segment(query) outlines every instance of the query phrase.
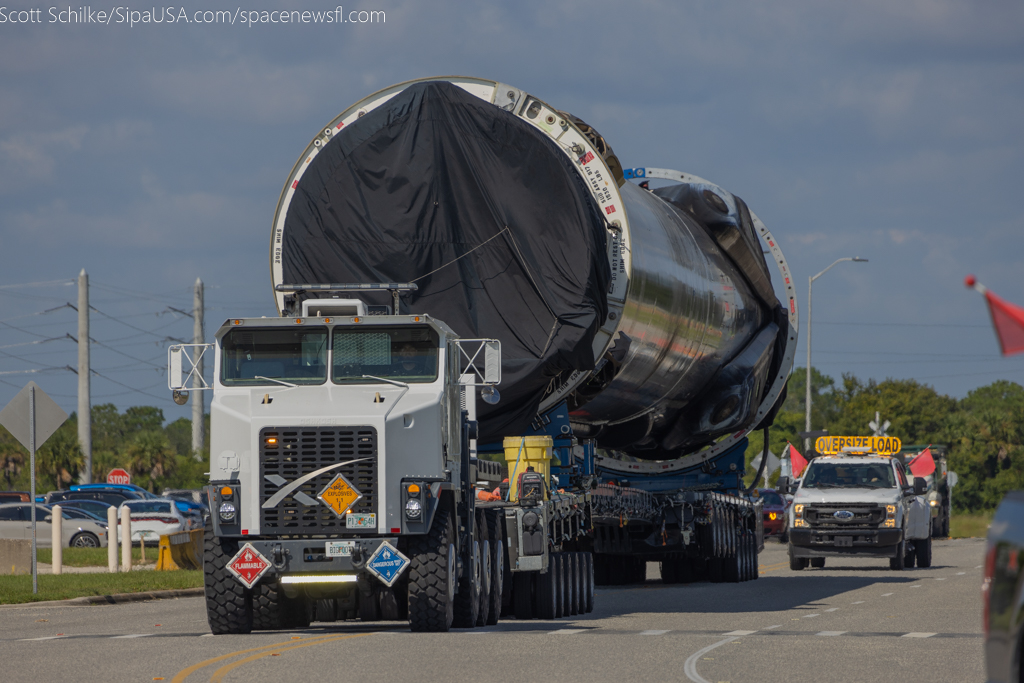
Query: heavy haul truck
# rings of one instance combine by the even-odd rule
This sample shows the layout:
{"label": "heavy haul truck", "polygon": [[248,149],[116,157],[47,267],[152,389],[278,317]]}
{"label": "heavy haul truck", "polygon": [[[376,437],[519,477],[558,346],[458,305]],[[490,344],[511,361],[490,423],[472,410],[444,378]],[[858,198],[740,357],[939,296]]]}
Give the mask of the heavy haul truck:
{"label": "heavy haul truck", "polygon": [[[196,389],[211,389],[211,524],[206,535],[206,592],[209,620],[214,633],[236,633],[346,618],[408,619],[414,631],[435,631],[493,623],[501,616],[555,618],[593,610],[595,585],[643,581],[648,561],[659,561],[665,582],[753,580],[762,541],[760,504],[742,488],[747,433],[769,427],[782,400],[796,345],[797,311],[790,273],[775,239],[741,199],[696,176],[662,169],[623,168],[607,142],[588,124],[508,84],[476,78],[446,77],[406,82],[376,93],[343,111],[317,134],[293,168],[280,197],[271,234],[271,277],[279,318],[229,318],[210,345],[179,345],[169,349],[169,385],[181,403]],[[779,267],[785,293],[781,303],[772,285],[765,254]],[[212,351],[215,369],[209,384],[202,378],[200,358]]]}

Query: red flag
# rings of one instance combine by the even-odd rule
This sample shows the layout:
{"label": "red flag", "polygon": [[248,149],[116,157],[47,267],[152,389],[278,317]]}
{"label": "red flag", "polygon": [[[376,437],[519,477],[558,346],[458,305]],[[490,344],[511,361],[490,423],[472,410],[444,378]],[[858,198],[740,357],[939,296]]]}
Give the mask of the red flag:
{"label": "red flag", "polygon": [[984,295],[988,304],[991,317],[1003,355],[1006,356],[1024,351],[1024,308],[1001,299],[975,280],[974,276],[969,275],[965,280],[966,285],[975,289]]}
{"label": "red flag", "polygon": [[928,447],[911,460],[908,466],[912,474],[916,477],[924,477],[934,473],[936,468],[934,460],[930,451],[930,447]]}
{"label": "red flag", "polygon": [[802,472],[807,465],[807,461],[796,449],[790,442],[789,446],[792,469],[792,475],[794,478],[799,477]]}

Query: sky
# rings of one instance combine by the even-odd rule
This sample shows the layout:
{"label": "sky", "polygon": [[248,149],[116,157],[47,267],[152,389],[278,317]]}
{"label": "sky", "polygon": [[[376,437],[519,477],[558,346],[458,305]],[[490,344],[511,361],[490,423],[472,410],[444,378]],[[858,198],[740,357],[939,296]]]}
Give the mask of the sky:
{"label": "sky", "polygon": [[[191,338],[190,310],[195,279],[205,282],[207,338],[229,316],[276,315],[269,279],[269,237],[274,208],[291,166],[323,124],[376,89],[413,78],[459,73],[507,82],[589,122],[608,140],[624,165],[679,169],[708,179],[743,198],[779,240],[797,280],[802,315],[806,306],[807,278],[843,256],[867,257],[869,263],[841,263],[814,284],[813,365],[836,379],[847,371],[864,379],[913,378],[956,397],[1001,378],[1024,383],[1024,356],[1001,358],[983,298],[962,284],[969,272],[1002,297],[1024,306],[1024,219],[1018,186],[1024,175],[1024,7],[1020,2],[873,1],[853,2],[473,2],[361,0],[333,14],[359,20],[359,12],[381,11],[372,22],[274,24],[242,21],[250,9],[324,12],[338,5],[310,0],[255,3],[243,10],[213,0],[182,6],[137,5],[79,11],[81,6],[15,3],[0,8],[0,310],[0,406],[33,379],[69,412],[76,408],[77,337],[75,277],[85,268],[91,281],[93,404],[158,405],[170,421],[191,413],[171,402],[164,373],[168,340]],[[806,318],[802,316],[797,364],[805,364]],[[195,23],[219,9],[235,22]],[[154,9],[164,23],[131,23]]]}

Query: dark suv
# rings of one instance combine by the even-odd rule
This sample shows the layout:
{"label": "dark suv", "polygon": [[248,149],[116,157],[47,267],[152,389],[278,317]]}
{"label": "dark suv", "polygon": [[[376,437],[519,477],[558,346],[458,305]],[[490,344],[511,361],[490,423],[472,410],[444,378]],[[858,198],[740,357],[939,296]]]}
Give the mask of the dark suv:
{"label": "dark suv", "polygon": [[114,506],[120,506],[125,500],[136,500],[144,498],[139,494],[128,490],[104,489],[92,489],[84,491],[55,491],[47,495],[46,503],[51,505],[66,500],[94,500],[104,502]]}

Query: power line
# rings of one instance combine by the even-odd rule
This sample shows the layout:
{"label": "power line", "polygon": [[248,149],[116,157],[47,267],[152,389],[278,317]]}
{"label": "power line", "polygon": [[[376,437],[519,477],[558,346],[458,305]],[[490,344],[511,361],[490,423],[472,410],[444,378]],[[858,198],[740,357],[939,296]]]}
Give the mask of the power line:
{"label": "power line", "polygon": [[949,328],[973,328],[990,329],[991,325],[951,324],[906,323],[883,323],[874,321],[864,322],[845,322],[819,321],[815,320],[814,324],[841,326],[880,327],[926,327]]}
{"label": "power line", "polygon": [[59,285],[71,285],[75,284],[75,279],[64,279],[62,280],[57,280],[49,281],[0,285],[0,290],[27,287],[37,287]]}

